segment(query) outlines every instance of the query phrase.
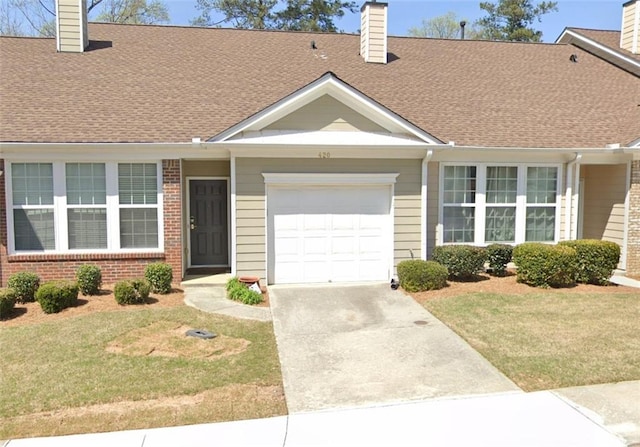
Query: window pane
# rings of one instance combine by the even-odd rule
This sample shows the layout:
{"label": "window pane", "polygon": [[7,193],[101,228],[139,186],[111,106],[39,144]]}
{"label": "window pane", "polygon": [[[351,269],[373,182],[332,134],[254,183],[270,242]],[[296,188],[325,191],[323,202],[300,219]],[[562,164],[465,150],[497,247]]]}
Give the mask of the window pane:
{"label": "window pane", "polygon": [[121,248],[158,248],[158,222],[156,209],[131,209],[120,209],[120,236]]}
{"label": "window pane", "polygon": [[14,209],[15,249],[19,251],[22,250],[33,250],[38,251],[55,249],[54,214],[52,209]]}
{"label": "window pane", "polygon": [[119,199],[119,204],[157,204],[157,169],[155,164],[151,163],[142,164],[141,162],[136,164],[118,164],[118,171]]}
{"label": "window pane", "polygon": [[71,205],[93,205],[106,204],[106,182],[105,165],[101,163],[66,163],[66,181],[67,203]]}
{"label": "window pane", "polygon": [[476,166],[445,166],[444,171],[443,187],[444,203],[475,203],[476,181]]}
{"label": "window pane", "polygon": [[475,209],[470,207],[445,207],[443,211],[443,241],[447,243],[455,242],[458,243],[466,242],[474,242]]}
{"label": "window pane", "polygon": [[487,167],[486,198],[486,203],[499,203],[503,204],[516,202],[517,188],[517,167],[505,166],[493,167]]}
{"label": "window pane", "polygon": [[557,168],[553,167],[529,167],[527,170],[527,203],[534,204],[545,204],[556,203]]}
{"label": "window pane", "polygon": [[555,240],[555,207],[527,207],[526,216],[526,241],[531,242],[551,242]]}
{"label": "window pane", "polygon": [[485,242],[515,242],[515,219],[516,211],[515,207],[486,207]]}
{"label": "window pane", "polygon": [[12,196],[14,205],[53,205],[53,167],[51,163],[12,163]]}
{"label": "window pane", "polygon": [[107,216],[106,209],[84,208],[68,209],[68,241],[70,249],[107,248]]}

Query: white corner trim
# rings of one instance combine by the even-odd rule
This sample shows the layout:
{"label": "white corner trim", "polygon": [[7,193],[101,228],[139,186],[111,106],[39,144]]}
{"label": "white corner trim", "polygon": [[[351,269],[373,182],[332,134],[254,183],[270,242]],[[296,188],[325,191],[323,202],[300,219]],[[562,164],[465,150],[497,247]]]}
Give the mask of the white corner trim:
{"label": "white corner trim", "polygon": [[230,162],[230,200],[231,204],[230,211],[230,217],[231,221],[230,230],[231,231],[230,242],[231,247],[230,254],[231,260],[230,258],[231,276],[237,276],[237,237],[236,216],[237,212],[236,195],[236,158],[231,155]]}
{"label": "white corner trim", "polygon": [[308,185],[382,185],[395,184],[399,173],[365,174],[353,174],[343,173],[339,174],[311,173],[262,173],[266,185],[289,185],[293,184]]}
{"label": "white corner trim", "polygon": [[422,161],[421,168],[422,172],[421,179],[421,259],[426,261],[427,257],[428,239],[427,241],[428,229],[428,217],[427,219],[428,211],[428,175],[429,163],[433,156],[433,150],[428,150],[426,155]]}

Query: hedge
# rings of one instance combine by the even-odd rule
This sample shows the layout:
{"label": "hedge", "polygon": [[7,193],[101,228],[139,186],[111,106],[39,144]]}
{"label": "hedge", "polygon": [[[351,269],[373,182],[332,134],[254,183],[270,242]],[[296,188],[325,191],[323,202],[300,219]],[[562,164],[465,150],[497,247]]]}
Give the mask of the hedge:
{"label": "hedge", "polygon": [[541,243],[524,243],[515,247],[513,251],[513,260],[517,267],[517,281],[533,286],[546,288],[551,287],[570,287],[575,285],[578,272],[577,256],[576,250],[568,246],[560,245],[549,245]]}
{"label": "hedge", "polygon": [[76,305],[79,291],[77,283],[68,281],[49,281],[40,286],[36,293],[36,299],[44,312],[48,314],[57,313],[66,308]]}
{"label": "hedge", "polygon": [[584,240],[564,241],[559,244],[573,248],[576,252],[577,256],[577,267],[578,269],[577,282],[584,283],[602,285],[607,284],[619,262],[621,253],[620,246],[615,243],[608,241],[589,239]]}
{"label": "hedge", "polygon": [[463,280],[472,278],[478,273],[482,272],[487,258],[485,250],[483,248],[467,245],[446,245],[434,247],[432,259],[448,269],[449,278],[454,279],[461,279]]}
{"label": "hedge", "polygon": [[406,260],[400,262],[397,267],[398,276],[401,288],[409,292],[416,292],[441,289],[447,285],[447,278],[449,274],[446,267],[434,261],[414,260]]}

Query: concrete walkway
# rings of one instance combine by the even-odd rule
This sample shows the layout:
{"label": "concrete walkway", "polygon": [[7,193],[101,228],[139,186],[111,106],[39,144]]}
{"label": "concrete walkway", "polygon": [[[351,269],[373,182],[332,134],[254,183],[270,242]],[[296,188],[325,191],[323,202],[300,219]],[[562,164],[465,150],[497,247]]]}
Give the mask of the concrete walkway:
{"label": "concrete walkway", "polygon": [[187,305],[194,307],[205,312],[221,314],[237,318],[257,320],[260,321],[271,321],[272,317],[271,310],[267,307],[259,307],[246,305],[226,298],[226,291],[223,284],[217,284],[197,283],[189,284],[182,283],[184,291],[184,300]]}
{"label": "concrete walkway", "polygon": [[457,335],[407,295],[390,289],[387,284],[361,285],[270,286],[270,299],[288,409],[291,413],[330,408],[340,408],[448,396],[460,396],[501,392],[521,392],[519,388],[501,373]]}
{"label": "concrete walkway", "polygon": [[19,440],[9,441],[6,447],[172,447],[204,445],[208,446],[243,447],[259,446],[272,447],[331,446],[360,447],[391,446],[501,447],[622,447],[626,445],[624,441],[582,414],[552,392],[510,393],[475,397],[438,399],[385,406],[293,414],[289,416],[256,420],[96,434]]}

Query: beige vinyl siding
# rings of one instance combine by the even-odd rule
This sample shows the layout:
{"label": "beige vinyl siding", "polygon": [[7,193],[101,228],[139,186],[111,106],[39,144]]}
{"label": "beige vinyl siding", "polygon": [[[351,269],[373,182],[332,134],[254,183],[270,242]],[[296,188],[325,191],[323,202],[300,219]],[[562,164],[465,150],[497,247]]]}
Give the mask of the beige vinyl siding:
{"label": "beige vinyl siding", "polygon": [[293,113],[279,120],[265,128],[265,130],[278,130],[333,131],[348,131],[387,132],[384,128],[378,125],[337,100],[329,95],[325,95],[300,108]]}
{"label": "beige vinyl siding", "polygon": [[266,278],[266,232],[265,187],[263,173],[399,173],[394,187],[394,267],[402,260],[411,258],[411,250],[416,259],[420,259],[421,231],[421,160],[372,160],[350,159],[251,159],[237,158],[236,163],[236,183],[237,275],[251,275]]}
{"label": "beige vinyl siding", "polygon": [[373,4],[369,3],[364,6],[361,19],[361,54],[364,58],[366,62],[383,63],[387,63],[386,44],[386,4]]}
{"label": "beige vinyl siding", "polygon": [[583,239],[599,239],[613,241],[622,246],[624,239],[624,222],[626,187],[627,165],[584,165],[582,168],[585,180],[584,193],[584,206]]}
{"label": "beige vinyl siding", "polygon": [[88,46],[88,42],[86,12],[86,0],[59,0],[58,9],[59,37],[60,52],[81,52]]}
{"label": "beige vinyl siding", "polygon": [[623,17],[621,35],[621,47],[626,50],[633,51],[634,41],[634,30],[636,35],[636,53],[639,46],[638,40],[640,39],[640,32],[636,31],[640,25],[636,20],[636,9],[639,7],[637,2],[631,2],[623,7]]}

